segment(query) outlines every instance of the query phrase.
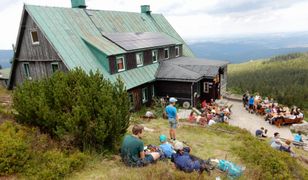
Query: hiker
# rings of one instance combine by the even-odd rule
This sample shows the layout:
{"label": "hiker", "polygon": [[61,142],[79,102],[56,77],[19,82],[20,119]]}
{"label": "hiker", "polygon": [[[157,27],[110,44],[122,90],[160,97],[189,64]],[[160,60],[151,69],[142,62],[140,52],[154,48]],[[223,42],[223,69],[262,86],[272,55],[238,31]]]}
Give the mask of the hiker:
{"label": "hiker", "polygon": [[297,142],[303,142],[303,141],[302,137],[301,132],[298,132],[294,137],[294,141]]}
{"label": "hiker", "polygon": [[262,136],[264,132],[264,127],[260,127],[262,128],[256,130],[255,135],[257,137],[262,137]]}
{"label": "hiker", "polygon": [[144,127],[141,125],[135,125],[132,129],[132,135],[126,135],[123,141],[121,148],[121,157],[123,161],[127,166],[136,167],[140,167],[145,166],[156,161],[156,160],[160,158],[160,154],[157,152],[144,152],[144,144],[142,140],[141,141],[143,134]]}
{"label": "hiker", "polygon": [[277,132],[274,133],[274,138],[272,139],[270,143],[271,147],[275,149],[280,150],[280,145],[281,147],[283,143],[280,139],[280,134]]}
{"label": "hiker", "polygon": [[178,142],[175,143],[174,148],[176,151],[176,153],[172,154],[171,159],[171,160],[174,164],[176,168],[185,172],[191,172],[196,171],[200,173],[201,174],[205,169],[210,175],[210,169],[208,166],[207,162],[199,158],[189,154],[191,149],[188,147],[184,147],[183,143],[178,141]]}
{"label": "hiker", "polygon": [[170,159],[172,154],[175,153],[175,152],[172,145],[169,142],[168,144],[167,137],[165,135],[161,135],[160,134],[159,139],[161,143],[159,146],[160,150],[161,149],[165,156],[166,157]]}
{"label": "hiker", "polygon": [[249,105],[249,112],[252,113],[253,113],[254,109],[254,98],[255,97],[251,96],[248,103]]}
{"label": "hiker", "polygon": [[165,109],[168,119],[170,127],[169,133],[170,135],[170,139],[174,140],[175,142],[176,138],[176,132],[178,117],[177,113],[177,109],[174,107],[177,101],[177,99],[173,97],[172,96],[169,100],[170,103]]}

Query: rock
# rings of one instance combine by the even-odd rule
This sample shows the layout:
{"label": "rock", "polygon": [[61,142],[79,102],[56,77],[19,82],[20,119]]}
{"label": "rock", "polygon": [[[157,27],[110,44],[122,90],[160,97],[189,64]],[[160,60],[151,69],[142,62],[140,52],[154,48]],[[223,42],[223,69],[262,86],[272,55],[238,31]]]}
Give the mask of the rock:
{"label": "rock", "polygon": [[294,125],[290,126],[290,129],[297,133],[298,132],[300,131],[301,132],[304,134],[308,134],[308,123],[304,123],[300,124],[292,124]]}

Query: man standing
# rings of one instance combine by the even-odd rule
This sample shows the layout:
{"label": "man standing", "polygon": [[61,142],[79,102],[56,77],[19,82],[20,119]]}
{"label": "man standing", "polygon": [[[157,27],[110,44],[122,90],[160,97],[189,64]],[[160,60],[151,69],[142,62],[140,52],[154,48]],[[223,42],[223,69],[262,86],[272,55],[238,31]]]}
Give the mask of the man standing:
{"label": "man standing", "polygon": [[167,106],[165,110],[167,115],[170,127],[169,133],[172,140],[176,140],[176,130],[178,118],[177,111],[175,107],[174,108],[176,101],[177,103],[177,99],[173,97],[172,96],[169,100],[170,104]]}
{"label": "man standing", "polygon": [[145,153],[144,150],[144,144],[141,140],[141,139],[143,135],[143,131],[144,127],[140,125],[135,125],[132,130],[133,135],[126,135],[122,144],[121,149],[121,157],[124,163],[129,166],[134,167],[138,167],[145,166],[156,161],[160,156],[161,155],[157,152]]}

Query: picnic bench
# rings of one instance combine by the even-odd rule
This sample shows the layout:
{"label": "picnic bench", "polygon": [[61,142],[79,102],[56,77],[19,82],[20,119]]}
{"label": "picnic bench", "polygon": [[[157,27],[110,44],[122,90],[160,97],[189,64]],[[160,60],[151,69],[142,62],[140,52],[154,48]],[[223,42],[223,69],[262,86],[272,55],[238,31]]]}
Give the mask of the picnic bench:
{"label": "picnic bench", "polygon": [[286,118],[280,117],[282,118],[278,118],[275,122],[274,120],[274,123],[277,127],[281,127],[281,125],[293,124],[298,123],[302,123],[303,119],[304,118],[298,118],[292,119]]}

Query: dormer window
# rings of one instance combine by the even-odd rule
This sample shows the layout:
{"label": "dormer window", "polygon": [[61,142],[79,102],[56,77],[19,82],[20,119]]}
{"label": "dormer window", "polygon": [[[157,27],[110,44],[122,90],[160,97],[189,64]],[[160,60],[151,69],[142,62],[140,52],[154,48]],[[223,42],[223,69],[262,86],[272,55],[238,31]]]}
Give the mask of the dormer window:
{"label": "dormer window", "polygon": [[164,57],[165,59],[169,59],[169,48],[165,48],[164,51]]}
{"label": "dormer window", "polygon": [[140,53],[136,53],[136,61],[137,67],[143,66],[143,53],[142,52]]}
{"label": "dormer window", "polygon": [[155,63],[157,62],[158,58],[158,50],[152,50],[152,62]]}
{"label": "dormer window", "polygon": [[125,63],[124,56],[120,56],[116,57],[116,60],[118,72],[124,71],[125,69]]}
{"label": "dormer window", "polygon": [[176,46],[175,49],[175,57],[179,57],[180,55],[179,46]]}
{"label": "dormer window", "polygon": [[34,45],[38,45],[39,43],[38,34],[37,30],[33,30],[32,32],[31,30],[31,36],[32,44]]}

